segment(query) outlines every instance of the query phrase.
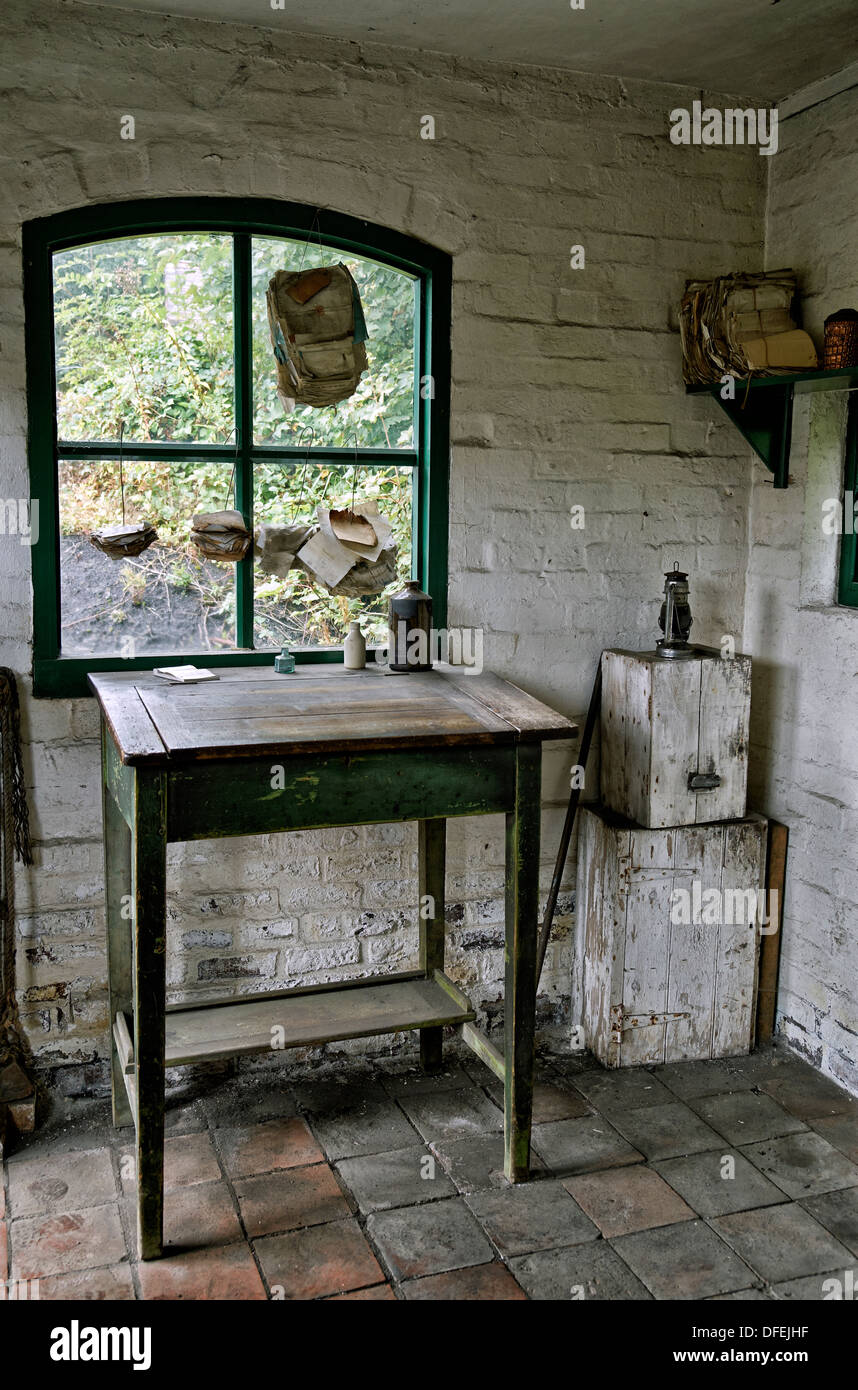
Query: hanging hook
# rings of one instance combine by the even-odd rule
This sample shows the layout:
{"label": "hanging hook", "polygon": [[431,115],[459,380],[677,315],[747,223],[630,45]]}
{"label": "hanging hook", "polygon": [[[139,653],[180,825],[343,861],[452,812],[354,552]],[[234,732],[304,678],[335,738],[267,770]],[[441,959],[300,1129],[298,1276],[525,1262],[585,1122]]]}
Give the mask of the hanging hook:
{"label": "hanging hook", "polygon": [[301,430],[298,437],[298,446],[300,447],[302,441],[308,430],[310,434],[310,441],[307,445],[300,481],[300,491],[297,503],[293,509],[292,516],[293,522],[301,505],[303,499],[305,482],[309,459],[309,453],[314,437],[314,430],[312,425],[308,423]]}
{"label": "hanging hook", "polygon": [[356,430],[351,431],[354,442],[353,484],[351,497],[350,510],[354,512],[354,504],[356,485],[358,462],[358,443]]}
{"label": "hanging hook", "polygon": [[313,231],[315,230],[319,249],[323,250],[320,232],[319,217],[320,209],[316,207],[306,241],[304,242],[301,260],[299,267],[299,274],[303,268],[304,261],[307,250],[312,240]]}

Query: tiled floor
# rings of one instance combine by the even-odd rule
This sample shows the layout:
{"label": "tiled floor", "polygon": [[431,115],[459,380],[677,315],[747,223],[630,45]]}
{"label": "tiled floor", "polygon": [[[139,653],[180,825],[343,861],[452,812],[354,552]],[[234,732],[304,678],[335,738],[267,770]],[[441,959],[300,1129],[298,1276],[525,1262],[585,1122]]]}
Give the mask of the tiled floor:
{"label": "tiled floor", "polygon": [[858,1287],[858,1103],[785,1050],[768,1050],[747,1058],[608,1073],[587,1059],[547,1054],[540,1061],[535,1107],[533,1182],[512,1189],[502,1177],[502,1118],[497,1081],[473,1056],[451,1057],[444,1073],[431,1079],[404,1062],[378,1063],[373,1071],[289,1069],[208,1080],[170,1098],[166,1158],[166,1258],[140,1265],[134,1244],[134,1169],[129,1131],[113,1131],[105,1102],[66,1102],[8,1162],[0,1195],[0,1280],[38,1280],[40,1298],[179,1299],[823,1299],[839,1286]]}

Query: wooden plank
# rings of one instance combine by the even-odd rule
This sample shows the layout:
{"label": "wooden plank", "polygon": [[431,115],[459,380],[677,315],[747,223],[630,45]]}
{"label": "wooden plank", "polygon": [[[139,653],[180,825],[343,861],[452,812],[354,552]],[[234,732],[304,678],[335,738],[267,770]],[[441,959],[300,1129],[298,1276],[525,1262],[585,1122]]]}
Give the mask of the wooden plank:
{"label": "wooden plank", "polygon": [[434,979],[421,978],[397,983],[375,982],[347,991],[331,990],[249,1002],[239,1001],[213,1009],[176,1010],[167,1015],[166,1062],[170,1066],[203,1060],[210,1060],[399,1031],[458,1024],[475,1018],[474,1010],[462,1006]]}
{"label": "wooden plank", "polygon": [[[132,942],[132,911],[131,832],[120,810],[111,782],[120,790],[129,816],[133,793],[134,771],[121,767],[110,733],[102,719],[102,806],[109,1011],[112,1024],[125,1013],[131,1014],[133,1005]],[[134,1121],[128,1103],[121,1059],[111,1050],[112,1119],[115,1127],[128,1126]]]}
{"label": "wooden plank", "polygon": [[504,1056],[486,1036],[472,1024],[466,1023],[461,1026],[459,1031],[463,1042],[485,1063],[501,1081],[505,1081],[506,1070]]}
{"label": "wooden plank", "polygon": [[[419,964],[428,977],[443,970],[445,946],[446,819],[418,821],[418,876]],[[443,1034],[439,1027],[420,1031],[420,1055],[422,1068],[427,1071],[436,1071],[441,1067]]]}
{"label": "wooden plank", "polygon": [[113,1026],[113,1032],[116,1049],[123,1071],[126,1074],[134,1069],[134,1059],[133,1046],[125,1015],[121,1012],[117,1012]]}
{"label": "wooden plank", "polygon": [[[725,825],[724,858],[721,885],[724,914],[719,936],[716,977],[713,1002],[712,1057],[731,1056],[747,1053],[752,1045],[759,945],[758,894],[765,881],[766,822],[761,818]],[[739,907],[747,909],[747,917],[740,917]],[[731,893],[739,895],[732,900],[726,896]],[[756,899],[751,906],[750,894]]]}
{"label": "wooden plank", "polygon": [[627,784],[628,763],[626,753],[625,721],[626,717],[626,664],[619,652],[607,650],[602,653],[601,664],[602,679],[600,765],[601,796],[606,805],[621,810],[629,804],[629,794]]}
{"label": "wooden plank", "polygon": [[751,657],[721,658],[717,657],[700,660],[701,676],[697,772],[714,771],[721,779],[720,787],[696,792],[696,817],[697,821],[717,821],[745,817],[748,761],[751,677]]}
{"label": "wooden plank", "polygon": [[121,673],[89,674],[88,681],[97,698],[122,762],[157,765],[166,762],[166,748],[137,692],[132,678]]}
{"label": "wooden plank", "polygon": [[[309,995],[344,990],[366,988],[368,984],[381,983],[394,983],[425,979],[425,972],[420,969],[403,972],[391,972],[383,975],[333,981],[305,986],[293,987],[278,991],[259,991],[240,995],[241,1004],[261,1000],[289,999],[301,995]],[[218,998],[193,998],[166,1005],[166,1013],[191,1011],[197,1009],[210,1009],[232,1006],[236,1001],[235,995]]]}
{"label": "wooden plank", "polygon": [[283,760],[233,762],[226,770],[218,764],[202,762],[169,773],[169,839],[175,841],[234,835],[271,833],[316,827],[427,819],[507,811],[514,802],[515,748],[511,746],[479,749],[419,749],[332,755],[315,754]]}
{"label": "wooden plank", "polygon": [[163,1243],[163,1195],[165,984],[166,938],[166,775],[160,771],[136,768],[134,827],[132,831],[132,874],[134,905],[134,1037],[137,1149],[137,1224],[139,1257],[144,1260],[160,1257]]}
{"label": "wooden plank", "polygon": [[512,683],[488,672],[469,675],[462,668],[439,662],[434,669],[446,682],[481,703],[487,709],[517,729],[522,742],[534,739],[570,739],[578,734],[578,725]]}
{"label": "wooden plank", "polygon": [[504,993],[505,1057],[504,1107],[505,1175],[511,1183],[525,1181],[529,1176],[530,1145],[533,1089],[537,949],[539,929],[538,906],[540,847],[540,820],[541,752],[538,745],[522,744],[517,749],[516,797],[513,810],[506,817],[505,989]]}
{"label": "wooden plank", "polygon": [[[636,827],[630,831],[630,861],[627,878],[623,969],[622,974],[622,1008],[624,1014],[661,1016],[668,1010],[667,971],[670,936],[670,900],[673,884],[671,863],[674,835]],[[620,1064],[626,1066],[664,1061],[666,1023],[658,1021],[647,1027],[639,1025],[622,1032]]]}
{"label": "wooden plank", "polygon": [[766,865],[767,914],[773,907],[773,894],[777,894],[775,911],[766,926],[766,932],[761,938],[759,956],[759,977],[756,1022],[756,1041],[758,1045],[769,1042],[774,1032],[779,964],[781,947],[789,831],[787,825],[769,820]]}
{"label": "wooden plank", "polygon": [[586,805],[580,812],[576,902],[576,913],[582,916],[581,1021],[585,1030],[587,1045],[603,1065],[614,1068],[620,1064],[620,1037],[613,1038],[612,1012],[622,1006],[622,998],[626,924],[627,874],[620,875],[620,863],[628,867],[630,831],[613,829],[598,808]]}
{"label": "wooden plank", "polygon": [[688,777],[697,771],[700,714],[701,662],[695,659],[675,660],[654,658],[651,664],[652,694],[648,801],[634,817],[651,827],[666,827],[694,823],[697,817],[697,795],[689,790]]}
{"label": "wooden plank", "polygon": [[[667,908],[669,927],[669,948],[666,962],[667,990],[667,1013],[682,1013],[684,1018],[665,1023],[664,1061],[669,1062],[704,1057],[710,1055],[716,980],[716,957],[722,932],[719,912],[703,911],[688,924],[674,920],[670,901]],[[693,893],[695,880],[700,886],[701,895],[708,889],[720,890],[724,852],[724,826],[686,826],[664,836],[672,840],[674,847],[674,872],[671,891]]]}

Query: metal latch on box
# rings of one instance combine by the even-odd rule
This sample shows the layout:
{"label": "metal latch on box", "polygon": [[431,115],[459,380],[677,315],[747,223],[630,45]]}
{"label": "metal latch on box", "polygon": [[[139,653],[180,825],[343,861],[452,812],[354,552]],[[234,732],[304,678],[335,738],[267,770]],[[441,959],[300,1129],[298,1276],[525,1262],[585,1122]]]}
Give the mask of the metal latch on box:
{"label": "metal latch on box", "polygon": [[648,1027],[674,1022],[690,1018],[690,1012],[656,1012],[637,1014],[625,1013],[622,1005],[611,1007],[611,1022],[613,1038],[615,1042],[621,1043],[623,1033],[635,1028]]}
{"label": "metal latch on box", "polygon": [[721,776],[713,772],[695,772],[688,775],[688,789],[696,791],[714,789],[720,786],[722,781]]}

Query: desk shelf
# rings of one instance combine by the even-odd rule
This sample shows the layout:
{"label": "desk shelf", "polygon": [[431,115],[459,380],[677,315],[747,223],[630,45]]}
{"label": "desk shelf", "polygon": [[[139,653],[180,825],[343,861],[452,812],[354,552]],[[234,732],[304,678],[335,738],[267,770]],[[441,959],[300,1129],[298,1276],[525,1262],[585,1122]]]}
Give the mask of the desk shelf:
{"label": "desk shelf", "polygon": [[439,971],[431,979],[420,975],[408,979],[364,981],[345,988],[329,987],[204,1006],[170,1009],[166,1017],[166,1066],[174,1066],[270,1051],[275,1040],[275,1050],[319,1045],[326,1042],[428,1027],[458,1025],[475,1020],[475,1013],[466,997]]}

